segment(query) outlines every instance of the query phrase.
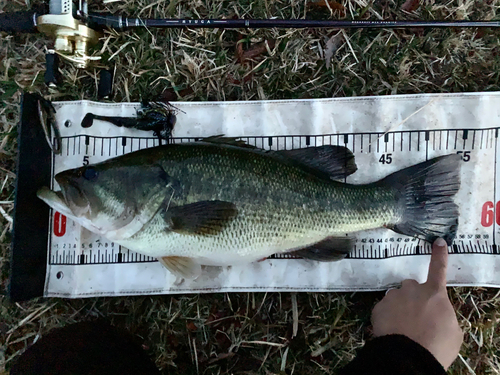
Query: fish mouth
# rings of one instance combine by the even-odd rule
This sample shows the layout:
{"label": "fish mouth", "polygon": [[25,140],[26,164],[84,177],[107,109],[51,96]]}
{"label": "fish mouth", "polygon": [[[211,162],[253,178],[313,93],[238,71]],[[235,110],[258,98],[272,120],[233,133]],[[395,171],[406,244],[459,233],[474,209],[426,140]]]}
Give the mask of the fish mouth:
{"label": "fish mouth", "polygon": [[55,210],[67,216],[73,216],[72,212],[65,201],[64,197],[60,191],[56,192],[51,190],[47,187],[41,187],[37,192],[37,196],[49,206]]}
{"label": "fish mouth", "polygon": [[89,201],[87,197],[84,192],[73,179],[72,176],[65,172],[61,172],[55,176],[55,179],[61,188],[61,192],[55,192],[56,195],[65,202],[66,205],[75,217],[85,217],[90,210],[90,206]]}

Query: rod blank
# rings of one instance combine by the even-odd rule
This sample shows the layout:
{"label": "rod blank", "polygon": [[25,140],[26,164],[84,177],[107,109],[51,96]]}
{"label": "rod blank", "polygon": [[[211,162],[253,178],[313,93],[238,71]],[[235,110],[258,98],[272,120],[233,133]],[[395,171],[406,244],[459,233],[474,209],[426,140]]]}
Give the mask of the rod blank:
{"label": "rod blank", "polygon": [[275,19],[204,19],[152,19],[130,18],[120,16],[97,14],[90,14],[88,17],[89,21],[93,26],[102,27],[108,27],[118,29],[125,29],[145,27],[164,28],[180,28],[184,27],[195,28],[244,28],[248,29],[267,28],[397,28],[420,27],[438,28],[455,27],[488,27],[495,28],[500,26],[500,21],[363,21],[331,20],[317,20],[297,19],[293,20]]}

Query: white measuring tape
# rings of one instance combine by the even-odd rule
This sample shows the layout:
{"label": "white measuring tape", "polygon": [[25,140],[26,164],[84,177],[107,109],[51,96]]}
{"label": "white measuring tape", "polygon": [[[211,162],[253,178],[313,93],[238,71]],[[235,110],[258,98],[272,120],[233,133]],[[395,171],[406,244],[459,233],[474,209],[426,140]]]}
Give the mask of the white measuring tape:
{"label": "white measuring tape", "polygon": [[[500,94],[489,94],[434,95],[295,101],[202,103],[175,103],[186,113],[179,115],[174,142],[184,142],[216,134],[239,136],[248,143],[266,149],[288,149],[329,144],[345,146],[355,154],[358,171],[346,179],[350,183],[365,183],[375,181],[393,172],[437,156],[457,153],[462,156],[462,185],[456,199],[460,212],[458,234],[450,250],[456,260],[452,281],[457,284],[478,285],[500,285],[500,278],[483,266],[480,271],[471,269],[476,262],[500,263],[499,250],[500,207],[498,187],[496,183],[499,133],[497,108],[500,108]],[[208,277],[193,284],[176,287],[170,275],[158,265],[156,260],[127,250],[82,228],[57,212],[52,212],[48,248],[48,278],[46,294],[71,296],[158,293],[227,290],[343,290],[381,289],[391,282],[396,282],[404,270],[419,276],[425,267],[431,247],[423,241],[383,229],[361,232],[357,235],[355,247],[348,260],[328,265],[304,262],[283,255],[243,269],[235,268],[216,272],[216,283]],[[107,104],[84,102],[56,103],[57,119],[62,134],[62,154],[53,157],[53,175],[63,170],[97,162],[126,153],[158,145],[158,140],[145,132],[117,127],[98,120],[92,128],[84,129],[78,125],[87,112],[110,116],[133,116],[138,104]],[[302,280],[279,275],[284,271],[303,274]],[[117,274],[134,275],[125,282],[116,283]],[[267,266],[272,274],[259,285],[259,279]],[[111,287],[100,274],[104,269],[114,281]],[[144,280],[141,272],[154,273],[154,277]],[[82,273],[95,281],[81,283]]]}

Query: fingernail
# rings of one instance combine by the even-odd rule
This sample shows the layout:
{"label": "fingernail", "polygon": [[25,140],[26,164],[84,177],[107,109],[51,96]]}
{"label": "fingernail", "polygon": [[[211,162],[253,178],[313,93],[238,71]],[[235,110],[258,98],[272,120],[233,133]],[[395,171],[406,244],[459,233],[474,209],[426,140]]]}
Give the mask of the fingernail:
{"label": "fingernail", "polygon": [[446,241],[442,238],[439,238],[435,240],[434,245],[438,246],[439,247],[446,247],[447,245]]}

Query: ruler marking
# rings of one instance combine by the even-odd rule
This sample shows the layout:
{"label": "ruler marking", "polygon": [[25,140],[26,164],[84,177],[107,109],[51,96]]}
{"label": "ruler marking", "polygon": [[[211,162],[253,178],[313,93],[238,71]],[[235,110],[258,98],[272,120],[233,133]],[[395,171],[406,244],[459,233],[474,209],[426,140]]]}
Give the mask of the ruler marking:
{"label": "ruler marking", "polygon": [[428,159],[428,155],[429,139],[429,133],[428,130],[425,134],[425,146],[426,158],[426,162]]}
{"label": "ruler marking", "polygon": [[468,138],[468,130],[466,129],[464,129],[462,135],[463,143],[463,147],[464,151],[466,147],[466,142]]}
{"label": "ruler marking", "polygon": [[[95,252],[87,255],[79,255],[73,250],[61,250],[54,254],[52,235],[49,235],[49,258],[52,264],[83,264],[120,263],[124,261],[130,263],[155,261],[153,258],[135,253],[129,254],[116,253],[113,248]],[[486,144],[487,148],[492,148],[491,152],[494,156],[495,169],[494,174],[494,201],[497,201],[496,182],[497,175],[498,139],[499,128],[491,128],[489,129],[469,129],[455,130],[455,139],[454,148],[462,146],[464,150],[468,147],[472,149],[481,148]],[[369,249],[358,245],[352,258],[359,258],[376,259],[415,254],[419,255],[429,253],[425,245],[419,242],[415,244],[402,242],[403,249],[398,244],[370,245]],[[401,142],[401,151],[405,150],[404,141],[404,134],[408,133],[409,146],[408,151],[421,151],[420,142],[425,140],[426,161],[429,157],[430,139],[432,131],[432,150],[436,150],[438,142],[441,151],[443,134],[447,134],[446,148],[451,148],[450,139],[450,130],[428,130],[423,132],[424,138],[417,130],[417,147],[412,149],[412,131],[392,132],[393,152],[395,149],[396,133],[399,133]],[[364,136],[368,135],[369,145],[368,152],[372,152],[371,146],[372,136],[377,136],[377,152],[389,152],[391,148],[388,144],[391,139],[389,133],[347,133],[334,135],[322,135],[322,143],[329,139],[330,144],[335,144],[333,137],[337,136],[337,145],[342,144],[346,147],[350,146],[350,136],[352,136],[352,152],[356,150],[357,135],[360,135],[361,149],[363,151]],[[450,249],[455,253],[487,253],[496,254],[500,252],[496,243],[496,228],[498,224],[493,219],[493,244],[485,243],[483,239],[476,242],[470,240],[460,243],[454,243]],[[66,141],[68,154],[70,146],[69,142],[73,142],[73,155],[78,155],[83,145],[90,146],[90,137],[92,137],[94,156],[98,149],[96,143],[98,138],[101,142],[101,156],[105,156],[104,141],[108,141],[110,155],[112,150],[111,139],[107,137],[98,137],[82,135],[78,136],[79,150],[76,149],[76,136],[71,141],[68,137]],[[290,149],[287,142],[291,141],[291,149],[302,148],[303,141],[307,144],[308,138],[310,143],[310,136],[306,136],[304,140],[301,135],[295,143],[296,136],[283,136],[284,145],[278,135],[276,147],[280,149]],[[130,146],[130,152],[137,146],[139,150],[150,146],[150,138],[128,137],[131,141]],[[247,137],[247,143],[257,143],[260,138],[263,147],[265,138],[272,139],[272,137]],[[118,138],[122,138],[122,146],[127,137],[117,137],[115,141],[117,154],[118,154]],[[462,131],[461,138],[464,144],[458,144],[458,131]],[[385,147],[380,151],[380,144],[383,135]],[[315,144],[318,145],[318,136],[315,136]],[[90,147],[86,147],[86,152],[88,155]],[[174,143],[184,141],[175,139]],[[435,132],[439,132],[439,141]],[[55,158],[53,154],[53,165],[55,165]],[[53,221],[53,214],[49,220]],[[486,130],[486,143],[484,134]],[[472,144],[467,144],[468,139]],[[133,143],[137,139],[137,145]],[[478,145],[474,145],[477,139]],[[141,143],[144,138],[145,144]],[[49,225],[49,230],[53,226]]]}

